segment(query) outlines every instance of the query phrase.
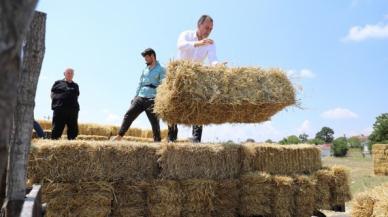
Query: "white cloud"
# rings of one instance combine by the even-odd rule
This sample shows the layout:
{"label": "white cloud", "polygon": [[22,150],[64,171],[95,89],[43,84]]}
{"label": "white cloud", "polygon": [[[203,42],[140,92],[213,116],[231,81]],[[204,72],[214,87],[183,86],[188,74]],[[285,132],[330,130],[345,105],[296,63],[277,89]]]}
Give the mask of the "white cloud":
{"label": "white cloud", "polygon": [[331,109],[324,112],[320,115],[324,118],[331,119],[344,119],[357,118],[358,116],[357,114],[348,109],[344,108],[342,108],[338,107],[338,108]]}
{"label": "white cloud", "polygon": [[302,78],[314,78],[315,76],[315,74],[310,70],[306,69],[302,69],[300,72],[301,79]]}
{"label": "white cloud", "polygon": [[314,78],[315,76],[315,75],[311,70],[307,69],[303,69],[299,71],[293,70],[291,70],[287,71],[287,74],[289,78],[294,79],[305,79]]}
{"label": "white cloud", "polygon": [[388,39],[388,24],[379,23],[374,25],[368,24],[363,27],[359,26],[355,26],[350,29],[348,35],[342,40],[345,41],[353,41],[357,42],[369,39]]}
{"label": "white cloud", "polygon": [[311,124],[309,120],[305,120],[297,130],[299,134],[303,134],[304,133],[308,134],[311,133]]}

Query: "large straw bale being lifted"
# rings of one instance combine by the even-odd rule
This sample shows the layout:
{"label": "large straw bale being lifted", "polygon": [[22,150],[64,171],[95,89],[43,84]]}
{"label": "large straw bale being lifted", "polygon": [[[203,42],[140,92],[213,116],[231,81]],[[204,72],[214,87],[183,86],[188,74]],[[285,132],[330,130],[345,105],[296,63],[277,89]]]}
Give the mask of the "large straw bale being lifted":
{"label": "large straw bale being lifted", "polygon": [[266,69],[250,67],[230,68],[223,66],[204,66],[200,64],[187,61],[178,60],[169,63],[166,77],[162,84],[158,87],[154,110],[161,118],[169,123],[193,125],[232,123],[257,123],[269,120],[272,116],[286,107],[296,103],[295,96],[295,91],[291,83],[283,71],[279,69]]}

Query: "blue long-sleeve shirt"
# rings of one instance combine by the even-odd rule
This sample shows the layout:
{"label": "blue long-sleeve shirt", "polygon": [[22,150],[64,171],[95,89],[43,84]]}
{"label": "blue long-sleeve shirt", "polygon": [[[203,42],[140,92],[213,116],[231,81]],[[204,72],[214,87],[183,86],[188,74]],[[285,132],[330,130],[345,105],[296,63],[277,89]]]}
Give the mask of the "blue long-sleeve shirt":
{"label": "blue long-sleeve shirt", "polygon": [[162,81],[165,77],[165,67],[161,66],[159,62],[157,62],[155,66],[153,68],[149,68],[148,65],[143,71],[140,80],[138,88],[136,92],[136,96],[138,96],[148,98],[154,98],[156,95],[156,87],[160,85]]}

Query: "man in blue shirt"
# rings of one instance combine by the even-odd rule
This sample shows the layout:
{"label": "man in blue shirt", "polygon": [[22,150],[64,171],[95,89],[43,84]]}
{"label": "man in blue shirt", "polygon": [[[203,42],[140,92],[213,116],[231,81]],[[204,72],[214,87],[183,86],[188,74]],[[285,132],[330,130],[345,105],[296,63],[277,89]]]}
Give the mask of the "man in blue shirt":
{"label": "man in blue shirt", "polygon": [[161,140],[159,119],[153,111],[154,105],[154,101],[156,94],[156,89],[161,83],[165,76],[165,68],[160,65],[156,58],[156,54],[154,50],[149,47],[140,54],[144,57],[147,67],[143,71],[141,76],[140,81],[135,97],[132,101],[129,109],[126,113],[120,129],[118,135],[111,140],[121,140],[131,125],[134,120],[144,111],[145,111],[150,122],[152,127],[153,133],[153,137],[155,142],[160,142]]}

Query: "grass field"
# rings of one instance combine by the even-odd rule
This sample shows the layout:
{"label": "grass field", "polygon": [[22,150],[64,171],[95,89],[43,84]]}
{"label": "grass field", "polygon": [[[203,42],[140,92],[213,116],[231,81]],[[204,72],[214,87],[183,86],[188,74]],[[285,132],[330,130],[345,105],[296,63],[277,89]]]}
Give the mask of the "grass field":
{"label": "grass field", "polygon": [[[361,153],[360,149],[350,149],[346,157],[327,157],[323,158],[323,166],[339,165],[348,167],[350,170],[350,175],[351,179],[350,184],[351,190],[353,197],[360,192],[366,191],[371,188],[380,184],[388,182],[388,176],[375,176],[373,172],[373,161],[371,156],[367,156],[364,158]],[[333,217],[348,216],[348,215],[337,214],[332,212],[325,212],[329,217]],[[346,206],[346,213],[348,213],[352,205],[351,200]]]}

